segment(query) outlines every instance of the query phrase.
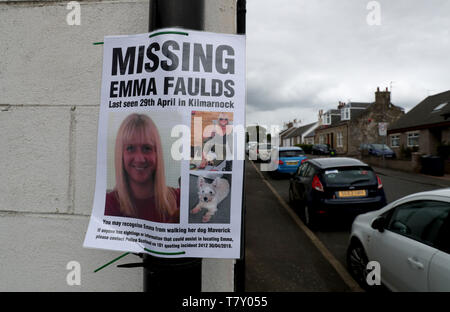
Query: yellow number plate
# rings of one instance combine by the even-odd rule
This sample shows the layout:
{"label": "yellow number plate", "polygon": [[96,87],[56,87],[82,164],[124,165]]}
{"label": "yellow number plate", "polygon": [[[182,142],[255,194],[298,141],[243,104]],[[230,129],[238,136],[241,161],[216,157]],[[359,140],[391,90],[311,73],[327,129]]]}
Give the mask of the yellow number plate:
{"label": "yellow number plate", "polygon": [[290,161],[289,163],[289,161],[285,163],[288,165],[297,165],[298,161],[292,161],[294,162]]}
{"label": "yellow number plate", "polygon": [[338,193],[339,197],[343,198],[348,197],[363,197],[367,195],[367,194],[366,190],[354,190],[350,191],[339,191]]}

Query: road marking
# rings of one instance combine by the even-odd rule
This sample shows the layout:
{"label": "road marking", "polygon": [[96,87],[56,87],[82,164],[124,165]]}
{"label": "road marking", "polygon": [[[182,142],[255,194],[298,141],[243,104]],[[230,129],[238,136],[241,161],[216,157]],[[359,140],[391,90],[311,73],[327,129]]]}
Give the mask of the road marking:
{"label": "road marking", "polygon": [[350,275],[344,267],[332,254],[320,240],[303,222],[283,199],[264,176],[256,166],[253,161],[250,161],[252,165],[260,176],[263,181],[268,187],[272,192],[291,217],[294,221],[302,230],[316,247],[319,251],[324,257],[332,266],[347,285],[351,291],[356,292],[364,292],[361,288],[356,282]]}

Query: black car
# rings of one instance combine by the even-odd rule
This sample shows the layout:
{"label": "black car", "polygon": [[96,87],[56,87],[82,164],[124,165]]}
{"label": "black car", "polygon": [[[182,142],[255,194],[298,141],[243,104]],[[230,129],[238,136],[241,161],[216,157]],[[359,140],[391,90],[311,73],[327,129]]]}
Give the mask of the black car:
{"label": "black car", "polygon": [[296,208],[300,208],[303,213],[305,223],[312,228],[316,227],[321,220],[328,217],[343,217],[351,220],[359,214],[379,209],[386,205],[386,198],[381,180],[375,173],[371,167],[357,159],[339,157],[337,158],[321,158],[311,159],[305,162],[299,167],[294,176],[290,181],[289,192],[289,200]]}
{"label": "black car", "polygon": [[312,146],[312,150],[311,150],[313,155],[323,155],[334,156],[336,155],[336,151],[335,149],[331,149],[329,145],[327,144],[315,144]]}

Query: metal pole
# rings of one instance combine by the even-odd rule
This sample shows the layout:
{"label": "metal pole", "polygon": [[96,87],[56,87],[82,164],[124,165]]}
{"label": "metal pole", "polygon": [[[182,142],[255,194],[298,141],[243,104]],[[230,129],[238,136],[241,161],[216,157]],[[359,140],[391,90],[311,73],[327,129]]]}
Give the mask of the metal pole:
{"label": "metal pole", "polygon": [[178,27],[195,30],[204,30],[204,0],[150,0],[149,28],[149,32],[162,28],[169,27]]}
{"label": "metal pole", "polygon": [[[196,258],[160,258],[145,254],[143,255],[144,277],[144,291],[149,292],[172,291],[170,292],[184,291],[197,292],[201,291],[201,283],[202,271],[201,267],[202,259]],[[162,28],[169,27],[177,27],[194,30],[205,30],[204,22],[205,10],[205,0],[150,0],[149,5],[149,32]],[[242,259],[237,261],[235,273],[236,287],[236,291],[244,291],[245,264],[244,259],[244,244],[242,243]],[[236,20],[238,34],[245,34],[245,30],[246,0],[237,0]],[[242,242],[245,239],[244,222],[242,225]],[[242,220],[244,220],[245,202],[245,198],[243,198],[243,216]]]}
{"label": "metal pole", "polygon": [[[198,258],[160,258],[145,254],[143,256],[144,276],[143,280],[144,286],[144,292],[161,292],[165,291],[178,292],[184,291],[197,292],[201,292],[202,266],[202,259]],[[195,30],[204,30],[204,0],[150,0],[149,15],[149,32],[162,28],[169,27],[178,27]]]}
{"label": "metal pole", "polygon": [[[245,191],[245,165],[244,163],[243,182],[243,188],[242,192],[243,196],[242,201],[243,205],[242,210],[241,221],[241,259],[236,260],[235,269],[235,291],[240,292],[245,292],[245,232],[246,234],[245,227],[246,204]],[[237,0],[237,10],[236,14],[237,24],[237,34],[246,34],[246,0]]]}

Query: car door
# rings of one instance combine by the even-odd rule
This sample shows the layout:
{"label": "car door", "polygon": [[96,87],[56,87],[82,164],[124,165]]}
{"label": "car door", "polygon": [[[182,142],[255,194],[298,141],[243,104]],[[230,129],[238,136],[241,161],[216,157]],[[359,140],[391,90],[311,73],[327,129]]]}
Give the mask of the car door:
{"label": "car door", "polygon": [[431,261],[428,280],[429,282],[429,291],[438,292],[450,292],[450,216],[447,216],[447,218],[440,229],[438,238],[436,242],[437,249],[439,250],[433,257]]}
{"label": "car door", "polygon": [[422,200],[418,201],[413,201],[399,205],[390,213],[390,217],[385,232],[374,232],[371,245],[371,249],[372,258],[380,263],[382,281],[391,289],[397,291],[428,291],[428,276],[431,260],[438,251],[433,244],[433,235],[436,234],[436,219],[448,213],[450,205],[444,202],[428,200]]}
{"label": "car door", "polygon": [[308,171],[311,165],[307,162],[305,162],[299,167],[295,176],[294,177],[294,185],[295,185],[294,189],[295,197],[299,199],[299,201],[304,201],[305,195],[305,185],[307,178],[306,174]]}

